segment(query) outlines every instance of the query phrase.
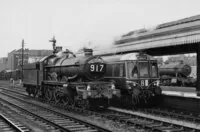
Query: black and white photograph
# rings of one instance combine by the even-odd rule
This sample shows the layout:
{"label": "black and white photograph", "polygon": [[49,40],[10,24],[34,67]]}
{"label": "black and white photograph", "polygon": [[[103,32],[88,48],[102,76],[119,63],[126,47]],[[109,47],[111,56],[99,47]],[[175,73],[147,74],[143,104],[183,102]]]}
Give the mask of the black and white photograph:
{"label": "black and white photograph", "polygon": [[200,0],[0,0],[0,110],[0,132],[200,132],[200,6]]}

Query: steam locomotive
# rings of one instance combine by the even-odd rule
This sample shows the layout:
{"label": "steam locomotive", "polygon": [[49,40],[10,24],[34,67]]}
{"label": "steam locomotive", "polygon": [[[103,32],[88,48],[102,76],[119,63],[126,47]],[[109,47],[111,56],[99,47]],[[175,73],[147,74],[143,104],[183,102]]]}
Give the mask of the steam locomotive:
{"label": "steam locomotive", "polygon": [[191,74],[192,70],[191,66],[183,63],[183,61],[179,61],[181,62],[175,62],[163,65],[162,64],[159,68],[159,72],[160,76],[161,85],[166,86],[195,86],[196,84],[196,79],[188,76]]}
{"label": "steam locomotive", "polygon": [[154,60],[150,58],[151,57],[146,54],[142,53],[131,53],[127,54],[121,55],[106,56],[102,56],[103,59],[108,62],[105,78],[108,81],[112,81],[115,85],[118,90],[119,88],[121,92],[121,96],[119,101],[116,102],[120,101],[122,105],[129,107],[146,106],[153,105],[152,103],[156,104],[154,100],[157,98],[161,97],[161,89],[159,85],[159,78],[157,60]]}
{"label": "steam locomotive", "polygon": [[105,61],[99,56],[92,56],[92,49],[84,49],[85,56],[80,56],[78,57],[71,52],[70,51],[62,52],[55,53],[49,56],[42,58],[38,63],[24,65],[24,77],[23,84],[26,90],[29,95],[33,95],[34,97],[43,98],[49,101],[53,101],[56,103],[61,103],[64,105],[69,105],[73,106],[75,105],[82,108],[87,109],[101,106],[105,107],[109,107],[109,101],[115,96],[120,96],[120,90],[116,89],[114,83],[107,81],[100,81],[104,76],[107,69]]}

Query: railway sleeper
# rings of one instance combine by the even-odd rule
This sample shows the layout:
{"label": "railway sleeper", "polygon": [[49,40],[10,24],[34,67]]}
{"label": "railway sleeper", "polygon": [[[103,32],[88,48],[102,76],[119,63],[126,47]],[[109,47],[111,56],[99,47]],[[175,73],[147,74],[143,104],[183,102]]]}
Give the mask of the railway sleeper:
{"label": "railway sleeper", "polygon": [[85,130],[89,130],[90,129],[85,127],[83,128],[73,128],[69,130],[74,131],[80,131],[81,129],[81,131]]}
{"label": "railway sleeper", "polygon": [[[98,130],[92,129],[88,129],[86,130],[82,130],[81,132],[99,132]],[[75,132],[80,132],[78,129],[78,131]]]}
{"label": "railway sleeper", "polygon": [[172,130],[173,128],[171,125],[169,126],[164,126],[156,127],[156,129],[164,131],[162,130]]}
{"label": "railway sleeper", "polygon": [[88,130],[82,130],[84,131],[80,130],[81,131],[75,131],[78,132],[98,132],[98,130],[92,129]]}
{"label": "railway sleeper", "polygon": [[64,123],[67,124],[65,123],[71,124],[76,122],[73,121],[67,121],[63,120],[57,121],[54,120],[55,123]]}
{"label": "railway sleeper", "polygon": [[79,125],[79,123],[68,123],[62,122],[64,123],[60,123],[58,124],[64,126],[75,125]]}
{"label": "railway sleeper", "polygon": [[153,129],[154,128],[163,126],[163,124],[161,123],[151,123],[153,124],[145,125],[148,127]]}
{"label": "railway sleeper", "polygon": [[78,124],[76,125],[69,125],[63,127],[68,128],[81,127],[85,127],[85,125],[82,125]]}
{"label": "railway sleeper", "polygon": [[163,132],[183,132],[185,130],[182,128],[172,128],[174,129],[167,130],[163,130]]}

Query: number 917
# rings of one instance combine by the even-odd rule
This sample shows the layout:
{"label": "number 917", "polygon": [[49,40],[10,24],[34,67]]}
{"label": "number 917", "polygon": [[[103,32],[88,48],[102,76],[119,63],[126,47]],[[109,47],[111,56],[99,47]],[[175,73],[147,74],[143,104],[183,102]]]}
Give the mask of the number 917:
{"label": "number 917", "polygon": [[104,65],[102,64],[94,64],[90,65],[90,71],[93,72],[102,72],[104,67]]}

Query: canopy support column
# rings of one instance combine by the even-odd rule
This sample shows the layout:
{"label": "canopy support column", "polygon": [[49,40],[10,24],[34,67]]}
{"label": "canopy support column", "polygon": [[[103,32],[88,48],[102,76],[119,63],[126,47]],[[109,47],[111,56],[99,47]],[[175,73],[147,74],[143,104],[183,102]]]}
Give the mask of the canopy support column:
{"label": "canopy support column", "polygon": [[197,53],[196,51],[197,55],[196,53],[197,57],[197,76],[196,89],[197,96],[200,96],[200,43],[198,43],[197,46]]}

